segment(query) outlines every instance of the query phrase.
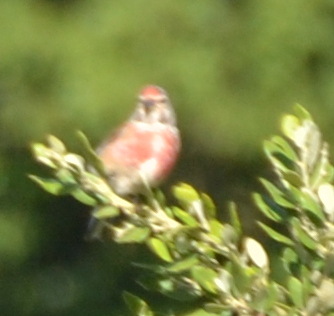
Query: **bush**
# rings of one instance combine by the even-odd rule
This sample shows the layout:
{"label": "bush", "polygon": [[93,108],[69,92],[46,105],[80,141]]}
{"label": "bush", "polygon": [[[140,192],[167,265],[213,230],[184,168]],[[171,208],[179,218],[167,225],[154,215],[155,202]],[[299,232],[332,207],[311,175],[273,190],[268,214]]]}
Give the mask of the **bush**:
{"label": "bush", "polygon": [[[82,156],[69,152],[63,143],[54,136],[48,136],[47,144],[37,143],[31,145],[35,158],[50,169],[53,177],[46,179],[31,174],[30,178],[49,193],[57,195],[69,194],[81,202],[94,207],[92,214],[99,224],[93,232],[93,236],[100,236],[101,231],[118,243],[143,243],[160,259],[160,264],[140,264],[144,272],[137,281],[146,289],[157,291],[177,300],[194,302],[194,307],[201,301],[202,307],[195,310],[196,314],[227,315],[334,315],[334,188],[333,183],[334,167],[329,163],[328,144],[322,140],[320,131],[309,113],[303,107],[296,105],[293,115],[284,115],[282,122],[282,136],[275,136],[264,142],[264,151],[277,175],[275,184],[265,179],[260,179],[268,194],[253,193],[253,201],[267,218],[286,229],[286,235],[261,221],[257,224],[282,247],[281,260],[286,276],[283,280],[275,280],[271,268],[273,262],[259,241],[244,235],[235,203],[230,203],[228,209],[230,213],[230,224],[217,221],[215,204],[209,196],[184,183],[176,185],[172,190],[178,205],[168,205],[162,191],[148,188],[148,194],[143,197],[139,205],[116,195],[109,186],[103,165],[83,133],[78,132],[78,138],[82,145]],[[128,292],[123,297],[135,315],[148,316],[154,314],[144,301]]]}

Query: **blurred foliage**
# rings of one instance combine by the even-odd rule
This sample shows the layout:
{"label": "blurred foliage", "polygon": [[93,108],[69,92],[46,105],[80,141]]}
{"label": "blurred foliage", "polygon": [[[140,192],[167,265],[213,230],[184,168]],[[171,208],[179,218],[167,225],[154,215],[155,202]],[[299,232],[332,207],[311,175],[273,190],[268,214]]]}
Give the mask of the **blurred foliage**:
{"label": "blurred foliage", "polygon": [[[132,109],[136,92],[144,85],[151,83],[160,85],[168,91],[177,110],[183,141],[182,156],[170,182],[182,179],[211,194],[220,206],[228,199],[238,200],[247,231],[254,230],[249,218],[254,216],[247,192],[259,186],[255,181],[257,174],[267,175],[259,145],[262,139],[275,131],[276,117],[296,101],[306,105],[315,116],[328,140],[334,137],[332,126],[334,97],[332,85],[334,73],[334,6],[331,0],[252,1],[238,0],[183,1],[178,4],[170,1],[42,0],[1,0],[0,5],[1,44],[0,49],[0,233],[0,309],[14,315],[81,315],[83,310],[92,315],[109,313],[119,302],[117,287],[122,280],[129,287],[135,286],[124,264],[132,256],[136,257],[136,250],[122,252],[114,245],[111,251],[105,251],[106,245],[88,244],[82,240],[89,212],[68,198],[54,200],[35,190],[25,175],[40,168],[32,163],[26,144],[49,133],[58,135],[76,150],[79,146],[73,130],[84,130],[96,145],[110,129],[124,120]],[[69,290],[68,300],[62,300],[60,293]],[[92,284],[96,285],[96,292],[89,291]]]}
{"label": "blurred foliage", "polygon": [[[286,137],[274,136],[264,144],[265,151],[278,178],[275,184],[265,179],[260,179],[268,194],[254,194],[254,201],[266,217],[277,223],[283,224],[288,232],[283,234],[262,222],[258,224],[271,238],[282,245],[282,256],[278,261],[283,265],[283,272],[277,281],[271,271],[271,264],[275,259],[275,255],[269,256],[260,242],[244,234],[235,203],[230,203],[230,224],[217,221],[217,208],[209,196],[196,190],[188,184],[181,183],[173,187],[173,193],[178,205],[168,205],[162,192],[148,187],[140,202],[132,203],[115,194],[109,184],[109,179],[102,162],[96,154],[83,133],[78,133],[85,159],[79,155],[69,152],[64,144],[54,136],[48,136],[46,145],[37,142],[32,145],[33,154],[38,162],[48,167],[52,178],[43,178],[33,175],[29,177],[46,191],[54,195],[71,195],[80,202],[95,207],[91,214],[98,223],[93,236],[100,238],[110,239],[120,244],[143,244],[160,259],[153,264],[143,256],[136,266],[146,270],[137,278],[140,285],[148,290],[158,292],[179,302],[190,302],[189,313],[204,316],[261,315],[276,316],[305,315],[334,315],[334,309],[334,260],[334,168],[329,161],[328,144],[322,140],[321,132],[309,113],[299,105],[295,105],[295,114],[283,116],[282,131]],[[155,315],[146,302],[135,295],[125,292],[123,296],[134,316],[150,316]],[[174,315],[176,308],[172,304],[169,310]]]}

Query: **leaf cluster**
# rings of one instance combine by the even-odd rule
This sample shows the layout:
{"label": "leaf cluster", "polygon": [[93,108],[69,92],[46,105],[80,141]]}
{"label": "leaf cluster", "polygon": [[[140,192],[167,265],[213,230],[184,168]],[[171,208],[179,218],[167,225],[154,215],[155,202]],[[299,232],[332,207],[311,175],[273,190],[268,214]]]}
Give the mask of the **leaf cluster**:
{"label": "leaf cluster", "polygon": [[[277,183],[273,184],[265,179],[260,179],[268,194],[262,195],[257,193],[253,195],[255,203],[267,218],[286,227],[289,233],[285,235],[264,223],[258,223],[268,235],[283,246],[282,262],[288,274],[287,282],[276,282],[271,275],[269,257],[259,241],[244,235],[235,203],[229,204],[230,223],[221,223],[217,218],[215,204],[209,196],[184,183],[177,184],[171,189],[178,205],[167,205],[163,192],[149,188],[139,204],[116,195],[110,186],[102,163],[82,132],[77,134],[82,147],[82,156],[69,152],[63,143],[54,136],[49,136],[46,144],[36,143],[32,145],[34,157],[51,170],[52,177],[47,179],[35,176],[29,177],[49,193],[57,195],[69,194],[83,203],[94,206],[92,215],[116,243],[143,243],[160,259],[159,264],[139,263],[144,272],[137,281],[146,289],[156,291],[177,300],[205,302],[199,312],[203,314],[226,315],[240,314],[247,315],[267,314],[272,315],[328,315],[334,310],[333,260],[334,256],[334,188],[332,184],[334,170],[328,160],[328,146],[322,139],[319,129],[308,112],[300,106],[296,106],[294,115],[285,115],[282,122],[283,137],[275,136],[265,142],[264,149],[277,175]],[[132,294],[126,293],[124,297],[134,314],[151,316],[153,313],[145,302]]]}

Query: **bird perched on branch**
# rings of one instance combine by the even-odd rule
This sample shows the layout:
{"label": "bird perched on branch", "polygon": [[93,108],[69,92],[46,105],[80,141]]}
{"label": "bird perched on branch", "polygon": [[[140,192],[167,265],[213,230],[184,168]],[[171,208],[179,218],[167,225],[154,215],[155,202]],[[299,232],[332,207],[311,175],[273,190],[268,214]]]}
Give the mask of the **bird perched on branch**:
{"label": "bird perched on branch", "polygon": [[[107,174],[109,183],[115,193],[123,197],[137,196],[146,193],[148,189],[158,186],[161,182],[165,180],[172,170],[178,157],[181,145],[180,137],[178,128],[176,124],[176,117],[174,109],[165,90],[157,86],[150,85],[143,88],[140,92],[135,110],[126,122],[121,125],[117,130],[98,147],[97,153],[104,165],[105,170]],[[100,233],[93,232],[94,237],[99,237]]]}
{"label": "bird perched on branch", "polygon": [[173,107],[167,94],[161,87],[150,85],[143,88],[140,93],[138,98],[138,102],[134,111],[128,120],[105,141],[97,150],[98,155],[104,164],[109,180],[110,185],[117,194],[121,196],[135,195],[140,193],[144,193],[146,187],[156,187],[168,176],[175,164],[180,150],[181,145],[179,131],[176,125],[176,116]]}

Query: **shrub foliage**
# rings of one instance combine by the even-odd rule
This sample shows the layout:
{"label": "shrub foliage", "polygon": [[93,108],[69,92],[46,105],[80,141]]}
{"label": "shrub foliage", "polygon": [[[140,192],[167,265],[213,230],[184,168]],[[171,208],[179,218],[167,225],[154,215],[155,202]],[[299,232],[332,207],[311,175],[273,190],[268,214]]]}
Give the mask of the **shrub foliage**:
{"label": "shrub foliage", "polygon": [[[141,264],[143,272],[138,281],[144,288],[162,293],[177,300],[198,301],[204,302],[201,309],[196,310],[196,314],[227,315],[334,315],[334,190],[333,181],[334,169],[329,161],[328,144],[322,140],[321,132],[309,113],[303,107],[296,105],[293,114],[284,115],[281,126],[282,136],[274,136],[264,142],[264,150],[277,176],[275,183],[260,178],[267,194],[253,193],[254,202],[269,221],[258,225],[282,247],[281,265],[285,270],[285,280],[275,280],[271,271],[271,259],[260,242],[244,234],[238,215],[236,204],[232,203],[228,206],[230,223],[221,223],[217,218],[215,204],[209,196],[184,183],[176,184],[172,189],[178,205],[168,205],[161,191],[147,188],[147,194],[136,202],[117,196],[109,185],[103,165],[83,133],[78,132],[78,139],[82,145],[82,155],[71,153],[61,141],[53,136],[48,136],[46,144],[36,143],[32,145],[33,154],[38,162],[49,168],[52,177],[47,178],[31,175],[31,179],[50,194],[61,195],[68,194],[83,203],[93,207],[92,216],[100,223],[93,233],[97,237],[103,229],[104,235],[119,243],[143,243],[159,258],[160,264]],[[125,293],[124,298],[134,315],[150,316],[154,313],[143,300],[129,293]],[[276,229],[280,224],[286,233]],[[275,229],[270,226],[270,221],[275,223]]]}

